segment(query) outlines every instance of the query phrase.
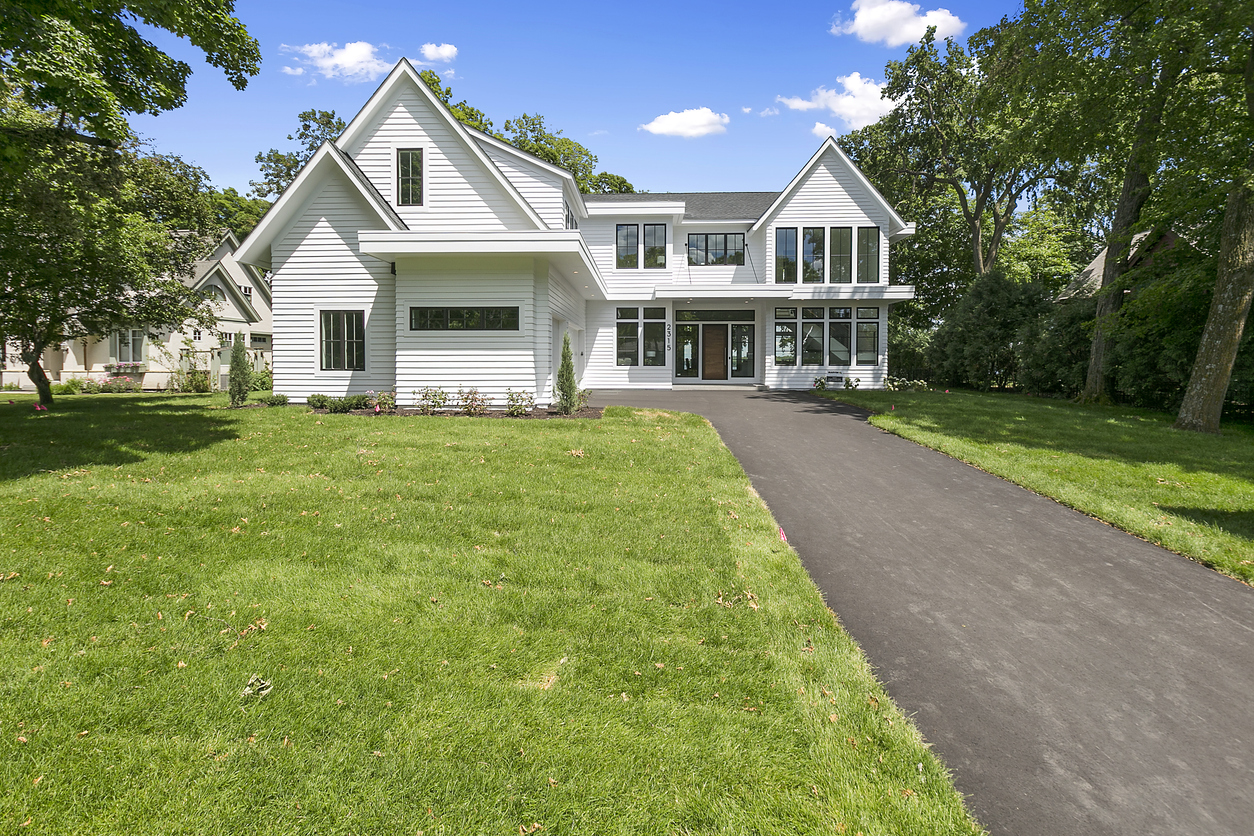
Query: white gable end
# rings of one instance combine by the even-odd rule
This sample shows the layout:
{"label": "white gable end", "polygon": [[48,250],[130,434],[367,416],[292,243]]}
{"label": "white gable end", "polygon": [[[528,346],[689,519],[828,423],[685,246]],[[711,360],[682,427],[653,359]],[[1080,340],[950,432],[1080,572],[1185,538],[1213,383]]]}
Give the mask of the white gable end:
{"label": "white gable end", "polygon": [[847,224],[851,226],[878,226],[886,232],[890,222],[888,212],[861,184],[851,168],[842,162],[834,151],[828,150],[806,174],[793,192],[776,210],[772,226],[791,226],[820,220],[828,224]]}
{"label": "white gable end", "polygon": [[[436,113],[427,98],[406,84],[398,84],[387,104],[381,108],[373,126],[368,126],[345,150],[412,231],[469,230],[482,231],[535,229],[535,224],[527,218],[499,180],[451,129],[443,115]],[[403,148],[421,148],[423,152],[423,206],[397,206],[396,151]]]}
{"label": "white gable end", "polygon": [[515,155],[507,154],[483,142],[483,150],[552,230],[564,228],[563,189],[561,177],[540,166],[524,162]]}

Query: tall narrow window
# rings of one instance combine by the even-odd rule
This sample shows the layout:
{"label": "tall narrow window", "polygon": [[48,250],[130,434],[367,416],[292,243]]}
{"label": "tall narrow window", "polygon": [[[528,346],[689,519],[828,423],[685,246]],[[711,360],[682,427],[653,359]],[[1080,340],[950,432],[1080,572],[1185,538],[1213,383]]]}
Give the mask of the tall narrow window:
{"label": "tall narrow window", "polygon": [[635,224],[618,224],[616,228],[616,269],[635,269],[639,268],[638,252],[639,248],[638,244],[639,226]]}
{"label": "tall narrow window", "polygon": [[852,229],[848,227],[837,227],[831,229],[831,273],[830,282],[835,283],[852,283]]}
{"label": "tall narrow window", "polygon": [[879,281],[879,229],[875,227],[858,229],[857,274],[857,282],[862,283],[875,283]]}
{"label": "tall narrow window", "polygon": [[423,206],[422,181],[422,149],[398,149],[397,169],[398,175],[397,204],[403,206]]}
{"label": "tall narrow window", "polygon": [[851,327],[852,308],[848,307],[832,307],[828,310],[830,321],[828,335],[828,364],[832,366],[849,366],[851,362]]}
{"label": "tall narrow window", "polygon": [[797,228],[777,228],[776,233],[775,264],[775,279],[777,283],[797,283]]}
{"label": "tall narrow window", "polygon": [[144,363],[145,331],[141,329],[125,329],[118,332],[117,339],[117,361],[123,363]]}
{"label": "tall narrow window", "polygon": [[619,307],[617,311],[617,358],[616,365],[621,366],[634,366],[639,365],[639,309]]}
{"label": "tall narrow window", "polygon": [[[775,366],[792,366],[796,364],[797,312],[797,308],[775,308]],[[794,321],[778,321],[788,319]]]}
{"label": "tall narrow window", "polygon": [[731,324],[731,377],[754,377],[754,324]]}
{"label": "tall narrow window", "polygon": [[879,307],[859,307],[856,311],[856,343],[856,365],[877,365],[879,358]]}
{"label": "tall narrow window", "polygon": [[665,320],[666,314],[666,308],[653,308],[645,307],[643,311],[644,320],[643,327],[643,366],[666,366],[665,338],[666,326]]}
{"label": "tall narrow window", "polygon": [[699,324],[676,324],[676,348],[675,377],[697,377],[699,372],[698,361],[699,335]]}
{"label": "tall narrow window", "polygon": [[321,316],[321,369],[326,370],[365,370],[364,311],[322,311]]}
{"label": "tall narrow window", "polygon": [[824,361],[824,307],[803,307],[801,312],[803,321],[801,327],[801,365],[822,365]]}
{"label": "tall narrow window", "polygon": [[645,224],[643,228],[644,236],[644,269],[664,269],[666,265],[666,243],[667,237],[665,224]]}
{"label": "tall narrow window", "polygon": [[806,283],[822,283],[824,279],[824,248],[825,227],[804,228],[802,236],[802,281]]}

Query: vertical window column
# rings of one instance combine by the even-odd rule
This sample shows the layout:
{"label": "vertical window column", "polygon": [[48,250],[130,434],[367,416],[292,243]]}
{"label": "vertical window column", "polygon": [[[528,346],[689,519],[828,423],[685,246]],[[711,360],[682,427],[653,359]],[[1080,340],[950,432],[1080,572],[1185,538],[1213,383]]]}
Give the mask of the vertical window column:
{"label": "vertical window column", "polygon": [[645,269],[666,269],[666,257],[667,237],[665,224],[645,224],[643,228],[644,234],[644,261],[643,265]]}
{"label": "vertical window column", "polygon": [[835,283],[852,283],[852,227],[833,227],[831,231],[831,271],[830,282]]}
{"label": "vertical window column", "polygon": [[616,365],[621,366],[635,366],[640,364],[639,315],[639,309],[632,307],[620,307],[616,309],[617,329],[617,358]]}
{"label": "vertical window column", "polygon": [[851,364],[851,325],[852,309],[848,307],[830,307],[829,312],[828,339],[828,365],[846,367]]}
{"label": "vertical window column", "polygon": [[797,283],[797,228],[776,228],[775,255],[775,283]]}
{"label": "vertical window column", "polygon": [[423,205],[422,178],[422,149],[398,149],[397,154],[397,205],[404,206],[419,206]]}
{"label": "vertical window column", "polygon": [[873,366],[879,364],[879,307],[858,307],[857,311],[856,344],[856,365],[863,366]]}
{"label": "vertical window column", "polygon": [[616,229],[616,260],[615,265],[617,269],[639,269],[639,224],[617,224]]}
{"label": "vertical window column", "polygon": [[825,279],[824,240],[826,231],[824,227],[803,228],[802,239],[802,282],[807,283],[823,283]]}
{"label": "vertical window column", "polygon": [[801,365],[824,365],[824,307],[803,307],[802,312],[801,343]]}
{"label": "vertical window column", "polygon": [[775,366],[795,366],[797,361],[796,352],[797,326],[797,308],[775,308]]}
{"label": "vertical window column", "polygon": [[858,228],[857,253],[857,283],[879,283],[879,245],[880,237],[878,227]]}

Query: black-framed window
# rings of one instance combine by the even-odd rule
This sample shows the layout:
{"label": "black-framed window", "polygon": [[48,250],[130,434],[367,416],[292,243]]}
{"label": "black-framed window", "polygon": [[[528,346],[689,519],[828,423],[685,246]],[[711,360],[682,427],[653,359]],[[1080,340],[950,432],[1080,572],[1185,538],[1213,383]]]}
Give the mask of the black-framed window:
{"label": "black-framed window", "polygon": [[321,312],[321,370],[365,370],[364,310],[335,310]]}
{"label": "black-framed window", "polygon": [[688,238],[688,266],[740,265],[745,265],[745,233],[689,233]]}
{"label": "black-framed window", "polygon": [[579,229],[577,218],[573,211],[567,202],[563,199],[564,227],[566,229]]}
{"label": "black-framed window", "polygon": [[403,206],[419,206],[423,205],[422,162],[422,149],[397,149],[397,204]]}
{"label": "black-framed window", "polygon": [[700,324],[676,324],[676,360],[675,377],[697,377],[699,373],[699,333]]}
{"label": "black-framed window", "polygon": [[639,267],[639,224],[617,224],[616,229],[616,269],[635,269]]}
{"label": "black-framed window", "polygon": [[471,330],[480,331],[520,331],[520,308],[514,307],[410,307],[410,330],[419,331]]}
{"label": "black-framed window", "polygon": [[775,315],[775,366],[795,366],[797,361],[796,341],[797,337],[797,307],[778,307],[774,309]]}
{"label": "black-framed window", "polygon": [[730,377],[754,377],[754,362],[755,326],[751,324],[732,324],[730,328],[731,332],[730,355]]}
{"label": "black-framed window", "polygon": [[666,366],[666,307],[644,307],[643,312],[643,366]]}
{"label": "black-framed window", "polygon": [[616,344],[617,356],[616,365],[621,366],[635,366],[640,364],[639,308],[633,307],[617,307],[616,312],[617,325],[616,330]]}
{"label": "black-framed window", "polygon": [[858,228],[857,245],[857,282],[862,283],[875,283],[879,281],[879,227]]}
{"label": "black-framed window", "polygon": [[820,320],[824,318],[824,307],[803,307],[801,310],[801,315],[803,319],[812,320]]}
{"label": "black-framed window", "polygon": [[803,321],[801,328],[801,365],[824,365],[824,323],[820,321]]}
{"label": "black-framed window", "polygon": [[869,322],[858,321],[856,325],[856,364],[860,366],[868,365],[873,366],[878,364],[879,356],[879,321]]}
{"label": "black-framed window", "polygon": [[644,240],[644,259],[643,268],[648,269],[665,269],[667,262],[666,257],[667,237],[666,224],[643,224]]}
{"label": "black-framed window", "polygon": [[824,279],[825,228],[821,227],[803,228],[802,235],[802,282],[807,283],[823,283]]}
{"label": "black-framed window", "polygon": [[872,319],[878,319],[879,315],[879,307],[857,307],[857,319],[861,320]]}
{"label": "black-framed window", "polygon": [[852,283],[852,227],[833,227],[831,231],[831,272],[830,283]]}
{"label": "black-framed window", "polygon": [[828,329],[828,364],[832,366],[849,366],[851,362],[851,344],[850,340],[851,328],[851,323],[847,321],[830,321]]}
{"label": "black-framed window", "polygon": [[829,310],[829,319],[843,319],[847,320],[852,318],[852,308],[848,307],[831,307]]}
{"label": "black-framed window", "polygon": [[666,320],[666,307],[645,307],[643,310],[643,318],[647,320]]}
{"label": "black-framed window", "polygon": [[775,262],[775,283],[797,283],[797,228],[776,228]]}
{"label": "black-framed window", "polygon": [[675,310],[675,321],[688,322],[711,322],[756,321],[756,312],[752,309],[710,310]]}

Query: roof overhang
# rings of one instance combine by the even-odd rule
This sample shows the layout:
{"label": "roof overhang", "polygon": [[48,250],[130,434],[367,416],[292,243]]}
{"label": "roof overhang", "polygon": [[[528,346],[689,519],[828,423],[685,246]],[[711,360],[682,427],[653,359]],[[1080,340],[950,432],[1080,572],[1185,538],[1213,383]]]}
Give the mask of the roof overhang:
{"label": "roof overhang", "polygon": [[890,303],[909,300],[915,298],[915,287],[908,285],[893,285],[875,284],[855,285],[818,285],[806,286],[788,285],[792,290],[789,298],[799,301],[803,301],[812,299],[827,302],[843,300],[858,301],[884,301]]}
{"label": "roof overhang", "polygon": [[[915,298],[915,287],[906,285],[888,285],[878,284],[856,285],[739,284],[697,285],[682,284],[657,285],[654,298],[697,301],[721,300],[750,301],[756,300],[797,301],[815,300],[823,302],[846,301],[883,301],[889,303],[909,300]],[[638,294],[630,298],[638,298]]]}
{"label": "roof overhang", "polygon": [[764,284],[732,284],[710,285],[672,284],[655,287],[655,299],[678,299],[701,300],[722,299],[751,301],[758,299],[789,299],[792,288],[788,285]]}
{"label": "roof overhang", "polygon": [[439,232],[364,230],[358,233],[359,252],[386,261],[394,262],[401,259],[428,256],[519,256],[543,258],[568,275],[585,298],[603,300],[608,297],[608,290],[592,256],[578,230],[538,230],[471,232]]}
{"label": "roof overhang", "polygon": [[686,205],[683,201],[615,202],[600,203],[590,202],[585,197],[585,203],[589,216],[639,216],[684,215]]}
{"label": "roof overhang", "polygon": [[916,224],[911,222],[889,235],[889,239],[890,243],[895,243],[907,237],[915,235],[916,229]]}

